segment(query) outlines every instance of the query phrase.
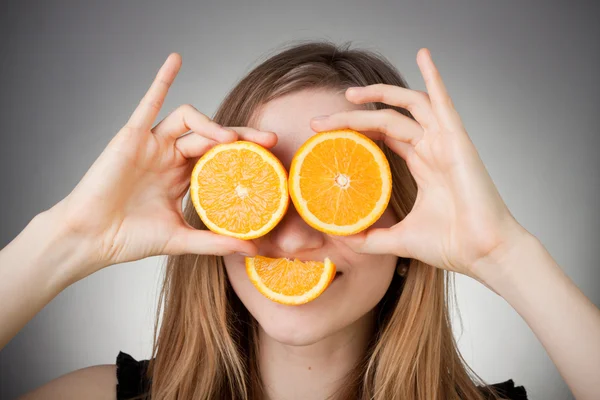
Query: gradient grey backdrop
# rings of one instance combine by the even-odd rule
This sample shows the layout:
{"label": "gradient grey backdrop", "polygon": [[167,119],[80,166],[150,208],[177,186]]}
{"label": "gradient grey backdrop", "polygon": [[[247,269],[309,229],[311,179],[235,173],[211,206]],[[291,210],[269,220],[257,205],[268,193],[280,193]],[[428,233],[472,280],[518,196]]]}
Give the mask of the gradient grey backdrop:
{"label": "gradient grey backdrop", "polygon": [[[110,2],[3,1],[0,6],[0,191],[0,248],[13,239],[36,214],[52,206],[71,190],[129,116],[168,54],[175,51],[183,56],[183,67],[168,97],[160,118],[182,103],[191,103],[210,116],[228,91],[265,54],[290,40],[323,38],[380,51],[398,67],[413,88],[425,89],[414,57],[419,47],[429,47],[469,132],[509,208],[521,224],[540,239],[572,279],[596,305],[600,304],[600,271],[597,252],[600,243],[598,134],[600,37],[597,7],[590,2],[470,1],[421,2],[288,0],[275,2],[152,3],[139,1]],[[152,325],[162,258],[157,257],[107,268],[69,287],[36,316],[0,353],[0,399],[12,398],[67,372],[95,364],[114,363],[119,349],[143,359],[150,355]],[[469,278],[457,277],[457,288],[464,329],[457,328],[460,347],[469,364],[489,383],[512,378],[526,387],[532,398],[564,399],[572,397],[545,351],[517,313],[498,296]]]}

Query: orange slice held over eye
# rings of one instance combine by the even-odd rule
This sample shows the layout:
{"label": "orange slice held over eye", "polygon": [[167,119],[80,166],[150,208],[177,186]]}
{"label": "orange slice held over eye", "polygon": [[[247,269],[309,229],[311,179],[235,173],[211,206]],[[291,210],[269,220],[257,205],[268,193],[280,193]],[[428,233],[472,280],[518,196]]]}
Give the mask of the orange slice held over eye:
{"label": "orange slice held over eye", "polygon": [[216,145],[203,155],[196,164],[191,174],[190,197],[199,216],[206,226],[213,232],[246,240],[253,239],[264,235],[274,228],[286,213],[289,203],[287,180],[287,172],[277,157],[258,144],[246,141],[235,141],[237,142]]}
{"label": "orange slice held over eye", "polygon": [[307,303],[319,297],[332,282],[336,274],[336,266],[326,257],[324,262],[292,260],[284,258],[271,258],[260,256],[245,258],[246,271],[250,279],[259,292],[273,301],[288,305],[298,305]]}
{"label": "orange slice held over eye", "polygon": [[356,131],[347,129],[317,133],[305,142],[296,153],[292,161],[289,174],[289,189],[291,198],[296,209],[302,218],[312,227],[323,232],[340,236],[358,233],[373,224],[385,211],[391,196],[392,182],[389,164],[382,150],[371,139]]}

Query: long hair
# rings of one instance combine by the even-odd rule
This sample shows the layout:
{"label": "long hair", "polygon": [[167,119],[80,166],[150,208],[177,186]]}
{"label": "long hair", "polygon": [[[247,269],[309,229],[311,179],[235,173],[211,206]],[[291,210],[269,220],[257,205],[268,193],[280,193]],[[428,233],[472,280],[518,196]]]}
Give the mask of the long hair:
{"label": "long hair", "polygon": [[[228,399],[255,400],[263,398],[264,392],[257,361],[258,347],[257,322],[243,305],[229,284],[222,256],[186,254],[168,257],[162,290],[160,294],[154,331],[153,351],[147,372],[151,384],[148,393],[153,400],[192,399]],[[388,290],[376,308],[376,328],[364,356],[347,375],[345,384],[333,395],[333,399],[482,399],[495,394],[477,387],[483,383],[465,363],[459,352],[452,332],[449,315],[449,278],[444,271],[414,259],[400,259],[409,267],[405,278],[395,274]],[[214,117],[216,122],[225,126],[246,126],[251,123],[259,107],[269,101],[284,95],[306,89],[328,89],[339,91],[351,86],[363,86],[379,83],[408,87],[403,78],[387,60],[374,51],[351,49],[349,44],[338,46],[328,42],[306,42],[289,46],[269,57],[245,76],[224,99]],[[417,195],[417,186],[403,159],[379,142],[391,166],[393,186],[390,204],[398,219],[402,220],[411,210]],[[188,198],[184,208],[184,219],[196,229],[206,229]],[[413,119],[407,110],[378,103],[370,103],[368,109],[391,108]]]}

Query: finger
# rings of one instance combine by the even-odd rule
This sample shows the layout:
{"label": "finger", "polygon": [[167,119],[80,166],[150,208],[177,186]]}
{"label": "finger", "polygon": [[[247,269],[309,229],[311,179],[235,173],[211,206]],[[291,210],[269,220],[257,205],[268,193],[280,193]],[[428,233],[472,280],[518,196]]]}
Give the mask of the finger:
{"label": "finger", "polygon": [[425,48],[421,48],[417,55],[417,62],[425,82],[429,94],[432,107],[438,119],[439,124],[449,128],[459,129],[463,126],[460,117],[455,109],[451,98],[448,93],[445,85],[439,72],[432,59],[430,51]]}
{"label": "finger", "polygon": [[145,131],[150,130],[163,104],[169,89],[180,69],[182,61],[180,55],[176,53],[170,54],[165,62],[159,70],[154,81],[136,109],[134,111],[127,123],[129,127]]}
{"label": "finger", "polygon": [[402,257],[410,258],[405,242],[399,233],[398,225],[391,228],[371,228],[354,235],[336,238],[342,241],[348,246],[352,248],[354,252],[366,254],[393,254]]}
{"label": "finger", "polygon": [[[201,135],[192,132],[178,138],[175,143],[176,148],[180,151],[183,156],[187,158],[192,158],[199,157],[205,153],[211,148],[218,143]],[[236,132],[240,140],[245,140],[254,142],[264,147],[269,148],[274,146],[277,142],[277,136],[271,132],[265,132],[246,127],[230,127],[226,128]]]}
{"label": "finger", "polygon": [[[380,132],[393,139],[414,145],[419,142],[423,135],[423,129],[419,123],[414,120],[391,109],[384,109],[380,110],[357,110],[340,112],[324,117],[311,120],[311,126],[316,132],[339,129],[348,128],[360,131],[373,131]],[[382,137],[377,137],[376,139],[382,139]]]}
{"label": "finger", "polygon": [[217,234],[207,230],[201,230],[190,227],[182,227],[174,233],[165,250],[169,255],[194,254],[228,255],[236,252],[251,256],[256,255],[258,251],[256,245],[251,241],[246,241],[235,238]]}
{"label": "finger", "polygon": [[200,157],[213,147],[219,143],[207,138],[194,132],[192,132],[179,138],[175,142],[175,148],[186,158],[193,158]]}
{"label": "finger", "polygon": [[277,135],[273,132],[265,131],[261,131],[253,128],[247,127],[227,127],[227,128],[237,132],[239,139],[242,140],[251,141],[261,145],[261,146],[269,148],[275,146],[278,140]]}
{"label": "finger", "polygon": [[228,143],[237,140],[237,134],[234,132],[225,128],[218,124],[189,104],[185,104],[180,106],[156,125],[151,131],[156,135],[161,136],[169,139],[176,140],[182,135],[190,131],[190,130],[197,134],[221,143]]}
{"label": "finger", "polygon": [[397,154],[407,162],[411,156],[415,151],[414,147],[410,144],[399,141],[385,137],[384,142],[391,150]]}
{"label": "finger", "polygon": [[365,131],[359,132],[362,133],[373,140],[380,140],[384,142],[386,146],[406,160],[415,152],[414,148],[411,144],[407,143],[397,140],[385,135],[384,133],[375,131]]}
{"label": "finger", "polygon": [[413,90],[392,85],[382,84],[376,84],[363,87],[353,87],[346,90],[346,98],[351,102],[355,104],[361,104],[373,102],[379,102],[398,107],[407,109],[421,125],[424,129],[435,129],[437,125],[435,119],[428,94],[423,92]]}

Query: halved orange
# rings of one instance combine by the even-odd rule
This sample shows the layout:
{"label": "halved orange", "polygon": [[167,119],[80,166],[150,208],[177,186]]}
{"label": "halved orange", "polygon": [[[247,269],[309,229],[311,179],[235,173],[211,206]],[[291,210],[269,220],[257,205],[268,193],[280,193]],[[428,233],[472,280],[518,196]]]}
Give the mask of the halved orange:
{"label": "halved orange", "polygon": [[277,157],[258,144],[246,141],[235,141],[237,142],[216,145],[203,155],[196,164],[191,174],[190,197],[199,216],[206,226],[214,232],[247,240],[259,237],[273,229],[286,213],[289,202],[287,179],[287,172]]}
{"label": "halved orange", "polygon": [[305,142],[295,154],[291,164],[289,175],[289,189],[291,198],[300,216],[312,227],[323,232],[338,235],[350,235],[365,229],[374,223],[384,212],[389,202],[392,188],[391,171],[387,160],[382,150],[368,137],[354,130],[345,129],[318,133]]}
{"label": "halved orange", "polygon": [[292,260],[285,258],[272,258],[260,256],[245,257],[246,271],[251,281],[261,294],[270,299],[281,304],[294,305],[304,304],[315,299],[322,294],[335,278],[336,268],[329,258],[325,258],[324,262]]}

